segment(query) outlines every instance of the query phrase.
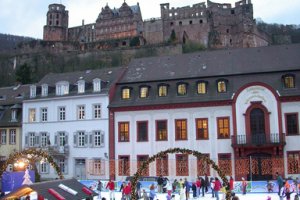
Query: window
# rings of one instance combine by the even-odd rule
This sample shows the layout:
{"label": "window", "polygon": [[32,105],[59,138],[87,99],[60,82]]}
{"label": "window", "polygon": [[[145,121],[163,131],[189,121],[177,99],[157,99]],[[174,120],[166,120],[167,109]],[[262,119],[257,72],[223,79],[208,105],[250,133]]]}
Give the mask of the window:
{"label": "window", "polygon": [[286,115],[285,113],[286,125],[286,134],[289,135],[295,135],[299,134],[298,116],[298,113],[287,113]]}
{"label": "window", "polygon": [[78,139],[78,145],[77,143],[78,147],[85,147],[87,143],[87,134],[86,136],[85,132],[79,132],[77,133]]}
{"label": "window", "polygon": [[119,156],[119,176],[129,176],[130,172],[130,167],[129,156]]}
{"label": "window", "polygon": [[185,119],[178,119],[176,120],[175,121],[175,132],[176,138],[174,139],[179,140],[187,140],[187,120]]}
{"label": "window", "polygon": [[32,108],[33,109],[29,109],[29,122],[35,122],[36,120],[36,110]]}
{"label": "window", "polygon": [[40,163],[40,173],[49,173],[49,163],[45,162],[41,162],[43,163]]}
{"label": "window", "polygon": [[105,175],[104,162],[103,165],[100,159],[94,159],[96,160],[92,160],[91,167],[93,169],[90,169],[91,174],[96,175]]}
{"label": "window", "polygon": [[198,140],[209,139],[208,134],[208,119],[206,118],[202,118],[204,119],[196,119],[196,139]]}
{"label": "window", "polygon": [[147,86],[143,86],[141,87],[140,88],[140,98],[147,98],[149,95],[149,87]]}
{"label": "window", "polygon": [[187,84],[185,83],[181,83],[177,85],[177,94],[181,96],[188,94],[187,93]]}
{"label": "window", "polygon": [[35,98],[36,96],[36,86],[35,85],[31,85],[30,88],[30,98]]}
{"label": "window", "polygon": [[40,146],[42,147],[46,147],[48,144],[48,136],[46,132],[42,132],[41,134],[40,132]]}
{"label": "window", "polygon": [[12,122],[16,122],[17,120],[17,110],[16,109],[12,109],[11,112],[11,120]]}
{"label": "window", "polygon": [[62,146],[61,147],[66,145],[67,143],[67,134],[64,132],[58,132],[58,142],[57,140],[58,146]]}
{"label": "window", "polygon": [[285,75],[284,74],[283,79],[284,88],[295,88],[295,76],[291,74],[287,74],[289,75]]}
{"label": "window", "polygon": [[298,152],[287,152],[287,163],[288,161],[287,165],[288,169],[287,168],[288,174],[299,174],[300,172],[300,152],[296,151]]}
{"label": "window", "polygon": [[2,129],[1,132],[1,143],[2,145],[6,144],[7,138],[6,134],[6,130]]}
{"label": "window", "polygon": [[77,85],[78,83],[78,93],[84,93],[85,91],[85,81],[83,80],[79,80],[81,81],[78,81]]}
{"label": "window", "polygon": [[168,140],[167,127],[167,120],[156,120],[156,140],[159,141],[166,141]]}
{"label": "window", "polygon": [[168,170],[169,169],[168,164],[168,155],[165,155],[161,157],[156,159],[156,175],[158,176],[162,175],[163,176],[167,176],[169,175]]}
{"label": "window", "polygon": [[218,134],[218,139],[228,139],[230,136],[230,132],[229,117],[221,117],[217,118]]}
{"label": "window", "polygon": [[68,160],[66,160],[62,158],[57,160],[58,163],[57,163],[59,167],[61,172],[64,174],[68,173],[67,172],[67,163],[66,165],[67,161]]}
{"label": "window", "polygon": [[35,133],[32,132],[28,134],[28,146],[30,147],[34,147],[36,143],[36,140]]}
{"label": "window", "polygon": [[201,20],[200,18],[199,23],[202,24],[203,22],[202,18]]}
{"label": "window", "polygon": [[208,83],[204,82],[198,82],[197,85],[197,94],[206,94],[207,90],[206,89],[206,84]]}
{"label": "window", "polygon": [[158,95],[159,97],[163,97],[167,96],[168,92],[168,86],[166,85],[159,85],[158,88]]}
{"label": "window", "polygon": [[41,108],[41,120],[42,122],[46,122],[47,120],[47,108]]}
{"label": "window", "polygon": [[60,82],[56,84],[56,95],[60,96],[69,94],[69,83],[67,82]]}
{"label": "window", "polygon": [[14,144],[12,145],[16,144],[16,129],[10,129],[9,132],[9,144]]}
{"label": "window", "polygon": [[137,124],[137,141],[140,142],[148,141],[148,121],[138,121]]}
{"label": "window", "polygon": [[96,131],[92,132],[94,133],[94,146],[96,147],[100,147],[104,146],[104,134],[100,131]]}
{"label": "window", "polygon": [[182,21],[179,21],[179,25],[181,26],[182,25]]}
{"label": "window", "polygon": [[93,82],[93,91],[96,92],[100,92],[101,90],[101,80],[97,78],[98,79],[94,79]]}
{"label": "window", "polygon": [[43,97],[48,96],[48,85],[47,84],[43,84],[42,87],[42,94],[41,94]]}
{"label": "window", "polygon": [[[139,169],[141,167],[143,162],[147,160],[149,157],[148,155],[138,155],[137,158],[137,169]],[[149,165],[147,165],[147,167],[142,171],[141,176],[149,176]]]}
{"label": "window", "polygon": [[191,20],[190,19],[189,24],[193,24],[193,21]]}
{"label": "window", "polygon": [[[197,159],[197,176],[203,176],[208,175],[209,177],[210,173],[210,165],[202,159],[198,158]],[[209,154],[203,154],[204,156],[208,158],[210,157]]]}
{"label": "window", "polygon": [[130,99],[131,98],[130,89],[131,88],[123,88],[122,91],[122,99]]}
{"label": "window", "polygon": [[217,83],[217,90],[219,93],[223,93],[227,92],[227,88],[226,81],[224,80],[219,80]]}
{"label": "window", "polygon": [[232,175],[232,169],[231,158],[231,154],[218,154],[218,165],[220,169],[225,175],[230,176]]}
{"label": "window", "polygon": [[81,105],[77,107],[78,119],[81,120],[85,119],[85,106]]}
{"label": "window", "polygon": [[94,115],[93,118],[96,119],[100,119],[101,117],[101,105],[99,104],[95,104],[94,106],[93,104],[93,109],[94,113],[93,111]]}
{"label": "window", "polygon": [[119,142],[129,142],[129,122],[119,122]]}
{"label": "window", "polygon": [[60,107],[58,108],[59,116],[59,121],[63,121],[66,120],[66,108],[64,107]]}
{"label": "window", "polygon": [[184,154],[177,154],[176,157],[176,176],[189,176],[189,170],[188,159],[188,155]]}

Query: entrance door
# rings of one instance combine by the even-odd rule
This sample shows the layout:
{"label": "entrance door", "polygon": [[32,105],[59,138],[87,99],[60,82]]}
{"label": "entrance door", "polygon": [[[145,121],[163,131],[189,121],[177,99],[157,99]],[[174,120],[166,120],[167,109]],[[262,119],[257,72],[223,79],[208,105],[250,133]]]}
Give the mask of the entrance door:
{"label": "entrance door", "polygon": [[252,110],[250,114],[250,127],[251,133],[252,143],[258,145],[264,144],[266,142],[265,125],[265,118],[263,110],[260,109],[260,108],[256,108]]}
{"label": "entrance door", "polygon": [[85,180],[86,178],[86,170],[85,159],[76,159],[75,162],[75,178],[79,180]]}
{"label": "entrance door", "polygon": [[249,159],[250,163],[249,170],[250,174],[248,176],[248,180],[271,180],[272,178],[272,158],[270,154],[260,153],[257,153],[249,155]]}

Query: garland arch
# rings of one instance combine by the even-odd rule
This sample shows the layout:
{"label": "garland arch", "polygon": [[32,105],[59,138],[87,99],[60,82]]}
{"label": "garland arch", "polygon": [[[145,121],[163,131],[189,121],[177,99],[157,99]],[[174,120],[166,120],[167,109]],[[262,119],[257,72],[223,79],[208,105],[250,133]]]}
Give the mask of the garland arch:
{"label": "garland arch", "polygon": [[9,164],[13,164],[15,162],[20,159],[25,159],[29,161],[29,163],[35,164],[34,165],[34,170],[36,170],[35,163],[36,162],[39,160],[43,159],[46,161],[54,168],[58,175],[60,179],[63,179],[64,178],[62,173],[59,167],[54,161],[53,157],[44,151],[43,151],[40,149],[38,150],[34,148],[29,148],[31,149],[27,149],[20,152],[16,152],[9,155],[9,157],[5,162],[3,166],[1,167],[0,172],[0,177],[2,177],[3,172],[7,170],[6,169]]}
{"label": "garland arch", "polygon": [[[231,198],[231,193],[229,183],[225,175],[219,168],[214,161],[208,158],[208,157],[197,151],[183,148],[173,148],[162,151],[150,157],[145,161],[143,162],[141,166],[134,175],[132,181],[132,188],[136,188],[137,181],[138,179],[141,175],[144,169],[146,169],[149,165],[151,163],[157,159],[158,158],[164,157],[166,155],[170,153],[173,154],[175,153],[190,154],[202,160],[208,164],[216,171],[223,182],[223,185],[225,185],[226,191],[226,200],[230,200]],[[137,200],[137,193],[136,189],[133,189],[131,193],[132,200]]]}

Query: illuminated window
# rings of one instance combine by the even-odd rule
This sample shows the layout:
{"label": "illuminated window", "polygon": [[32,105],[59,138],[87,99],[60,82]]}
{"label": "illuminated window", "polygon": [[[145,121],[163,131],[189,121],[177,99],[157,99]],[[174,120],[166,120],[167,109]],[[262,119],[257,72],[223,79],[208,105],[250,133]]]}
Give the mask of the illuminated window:
{"label": "illuminated window", "polygon": [[283,78],[284,87],[287,88],[295,88],[295,76],[293,75],[284,75]]}
{"label": "illuminated window", "polygon": [[131,88],[123,88],[122,91],[122,99],[130,99],[131,98],[130,89]]}
{"label": "illuminated window", "polygon": [[129,142],[129,122],[119,122],[119,141],[122,142]]}
{"label": "illuminated window", "polygon": [[158,95],[159,97],[163,97],[167,96],[168,92],[168,86],[166,85],[159,85],[158,88]]}
{"label": "illuminated window", "polygon": [[177,94],[183,96],[181,95],[186,95],[187,93],[187,84],[185,83],[181,83],[177,85]]}
{"label": "illuminated window", "polygon": [[167,127],[167,120],[157,120],[156,123],[156,140],[159,141],[164,141],[168,140]]}
{"label": "illuminated window", "polygon": [[148,141],[148,121],[138,121],[137,124],[137,141],[139,142]]}
{"label": "illuminated window", "polygon": [[217,82],[217,86],[218,88],[217,89],[219,93],[223,93],[227,92],[227,88],[226,81],[224,80],[220,80]]}
{"label": "illuminated window", "polygon": [[140,88],[140,98],[147,98],[149,95],[149,87],[145,86],[141,87]]}
{"label": "illuminated window", "polygon": [[204,118],[206,119],[196,119],[196,139],[198,140],[205,139],[209,139],[208,134],[208,119]]}
{"label": "illuminated window", "polygon": [[185,119],[178,119],[176,120],[175,121],[175,132],[176,138],[174,139],[179,140],[187,140],[187,120]]}
{"label": "illuminated window", "polygon": [[220,117],[218,118],[217,118],[218,134],[218,138],[221,139],[226,139],[230,137],[230,130],[229,117]]}
{"label": "illuminated window", "polygon": [[207,90],[206,89],[206,84],[208,83],[204,82],[198,82],[197,85],[197,94],[206,94]]}
{"label": "illuminated window", "polygon": [[29,122],[35,122],[36,120],[36,110],[32,108],[33,109],[29,109]]}

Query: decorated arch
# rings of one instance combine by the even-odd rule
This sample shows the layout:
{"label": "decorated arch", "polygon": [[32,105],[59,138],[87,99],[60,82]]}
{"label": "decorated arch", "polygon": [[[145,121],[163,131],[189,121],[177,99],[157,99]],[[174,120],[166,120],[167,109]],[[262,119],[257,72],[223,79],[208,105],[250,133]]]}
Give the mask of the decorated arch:
{"label": "decorated arch", "polygon": [[[197,151],[183,148],[172,148],[164,151],[162,151],[150,157],[145,161],[142,163],[140,167],[134,175],[132,181],[132,188],[135,188],[137,183],[138,178],[142,175],[143,171],[148,167],[150,163],[154,162],[156,159],[161,158],[167,155],[168,154],[180,153],[185,154],[190,154],[205,162],[211,166],[218,174],[220,178],[221,178],[226,189],[226,200],[230,200],[231,198],[231,193],[229,183],[225,175],[219,168],[214,161],[208,158],[208,157],[201,153]],[[137,191],[138,190],[134,189],[132,191],[131,197],[132,195],[132,200],[137,200]]]}
{"label": "decorated arch", "polygon": [[40,149],[38,150],[34,148],[29,148],[31,149],[27,149],[20,152],[17,152],[10,154],[9,158],[5,161],[4,165],[1,167],[0,172],[0,177],[1,177],[4,171],[5,171],[9,164],[13,164],[19,161],[20,160],[27,160],[28,162],[28,164],[32,164],[35,171],[36,171],[35,163],[42,160],[49,163],[55,170],[57,173],[60,179],[62,179],[64,178],[62,173],[59,167],[54,161],[53,157],[48,154],[47,152],[43,151]]}

